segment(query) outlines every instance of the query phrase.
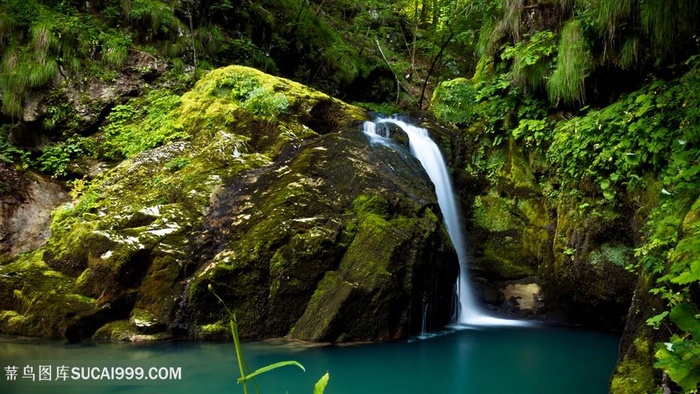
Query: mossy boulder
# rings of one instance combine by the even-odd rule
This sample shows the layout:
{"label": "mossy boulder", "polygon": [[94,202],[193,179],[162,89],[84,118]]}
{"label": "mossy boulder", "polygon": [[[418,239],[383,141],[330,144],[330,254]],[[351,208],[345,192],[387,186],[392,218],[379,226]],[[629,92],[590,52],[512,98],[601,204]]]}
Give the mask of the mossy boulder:
{"label": "mossy boulder", "polygon": [[41,253],[34,252],[23,254],[0,263],[0,331],[6,334],[58,338],[64,337],[71,326],[93,313],[96,303],[95,299],[79,293],[75,288],[73,279],[49,268],[41,259]]}
{"label": "mossy boulder", "polygon": [[[227,318],[206,288],[210,284],[235,309],[242,337],[284,336],[320,341],[345,341],[400,338],[416,331],[419,318],[411,305],[418,305],[424,296],[431,297],[437,311],[435,324],[446,324],[449,315],[450,281],[456,279],[456,258],[437,216],[437,202],[421,168],[406,152],[379,145],[369,147],[367,138],[356,127],[311,141],[297,153],[246,179],[239,180],[219,191],[198,243],[205,245],[216,244],[217,255],[203,255],[202,268],[188,284],[189,316],[205,333],[216,322],[222,324]],[[441,283],[440,291],[433,290],[427,283]]]}
{"label": "mossy boulder", "polygon": [[237,317],[242,338],[257,339],[289,335],[301,339],[332,341],[392,339],[405,337],[420,330],[420,304],[425,297],[434,305],[434,325],[447,323],[457,269],[456,256],[442,227],[433,187],[418,162],[400,147],[372,146],[359,127],[365,112],[300,84],[243,67],[234,66],[212,71],[171,105],[156,126],[130,129],[133,147],[157,146],[139,153],[128,150],[130,157],[75,192],[79,198],[54,210],[51,226],[52,237],[27,260],[14,258],[1,264],[6,294],[0,303],[2,332],[38,336],[65,336],[73,340],[89,337],[129,340],[159,339],[167,336],[225,338],[228,319],[225,309],[207,288],[211,285]]}
{"label": "mossy boulder", "polygon": [[656,343],[662,341],[664,333],[659,330],[655,330],[647,324],[647,320],[664,309],[664,303],[659,297],[650,293],[650,289],[655,285],[653,275],[647,274],[640,277],[634,292],[633,300],[628,315],[620,345],[620,354],[618,362],[611,380],[610,392],[614,394],[629,394],[641,392],[655,392],[661,381],[661,371],[652,367],[656,361],[654,356]]}

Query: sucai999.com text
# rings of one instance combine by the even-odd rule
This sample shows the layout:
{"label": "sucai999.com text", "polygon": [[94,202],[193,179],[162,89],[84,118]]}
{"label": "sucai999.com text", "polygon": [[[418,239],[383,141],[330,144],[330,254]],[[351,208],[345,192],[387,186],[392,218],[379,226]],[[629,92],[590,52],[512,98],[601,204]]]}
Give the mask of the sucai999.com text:
{"label": "sucai999.com text", "polygon": [[56,365],[26,365],[22,366],[8,365],[3,368],[6,381],[54,382],[79,381],[165,381],[182,379],[182,367],[167,367],[113,366],[78,366]]}

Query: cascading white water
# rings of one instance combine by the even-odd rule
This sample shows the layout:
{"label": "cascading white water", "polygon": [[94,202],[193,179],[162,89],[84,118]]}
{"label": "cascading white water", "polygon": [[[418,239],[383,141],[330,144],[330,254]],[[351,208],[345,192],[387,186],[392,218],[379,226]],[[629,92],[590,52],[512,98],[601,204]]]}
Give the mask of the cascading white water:
{"label": "cascading white water", "polygon": [[386,141],[387,136],[377,131],[377,123],[393,123],[402,129],[409,136],[409,146],[411,154],[419,160],[435,187],[438,200],[446,228],[458,256],[460,271],[457,287],[457,291],[459,303],[456,323],[473,326],[501,326],[524,325],[524,322],[491,317],[478,307],[471,291],[468,275],[468,262],[466,248],[459,214],[446,164],[438,147],[429,136],[427,130],[396,119],[383,118],[373,122],[365,122],[364,127],[365,134],[369,135],[372,141]]}

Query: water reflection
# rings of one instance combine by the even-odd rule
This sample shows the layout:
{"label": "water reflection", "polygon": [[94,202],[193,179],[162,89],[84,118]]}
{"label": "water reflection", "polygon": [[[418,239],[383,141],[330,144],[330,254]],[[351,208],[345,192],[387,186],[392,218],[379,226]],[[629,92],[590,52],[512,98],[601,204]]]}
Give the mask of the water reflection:
{"label": "water reflection", "polygon": [[[504,393],[604,393],[617,357],[618,336],[591,331],[541,328],[509,328],[455,331],[423,340],[344,347],[307,347],[291,344],[254,343],[244,345],[249,365],[254,369],[273,362],[292,359],[301,362],[306,368],[306,372],[293,368],[280,369],[263,376],[259,381],[261,393],[311,393],[315,382],[327,371],[332,375],[327,390],[327,394],[386,393],[418,394],[449,393],[499,394]],[[230,393],[243,392],[235,384],[237,371],[232,343],[165,343],[149,345],[117,344],[64,344],[56,342],[0,340],[1,393],[137,393]],[[39,364],[103,366],[181,367],[182,377],[179,381],[119,382],[49,382],[7,381],[3,369],[9,365],[24,366],[32,364],[36,370]]]}

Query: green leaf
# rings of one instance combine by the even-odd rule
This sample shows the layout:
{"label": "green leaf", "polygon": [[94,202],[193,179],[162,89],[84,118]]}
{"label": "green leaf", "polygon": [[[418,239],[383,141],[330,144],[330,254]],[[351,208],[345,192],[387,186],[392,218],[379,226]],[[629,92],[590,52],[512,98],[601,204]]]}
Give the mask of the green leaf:
{"label": "green leaf", "polygon": [[650,326],[652,326],[656,329],[658,329],[662,320],[669,314],[669,311],[665,311],[661,313],[650,318],[646,320],[646,324]]}
{"label": "green leaf", "polygon": [[658,360],[654,365],[654,367],[663,369],[671,379],[684,389],[688,391],[695,389],[700,381],[700,367],[699,358],[693,354],[698,351],[696,342],[694,347],[686,342],[676,338],[673,343],[658,344],[655,356]]}
{"label": "green leaf", "polygon": [[327,384],[329,380],[329,374],[328,372],[322,376],[315,385],[314,388],[314,394],[323,394],[325,390]]}
{"label": "green leaf", "polygon": [[259,375],[281,367],[288,366],[296,366],[305,371],[305,368],[299,363],[295,361],[283,361],[275,363],[263,367],[249,374],[244,377],[238,379],[239,383],[249,380]]}
{"label": "green leaf", "polygon": [[694,307],[687,303],[682,303],[677,305],[671,310],[670,315],[671,320],[682,330],[692,334],[695,339],[700,339],[700,320],[699,320]]}
{"label": "green leaf", "polygon": [[685,379],[690,374],[690,370],[684,362],[668,348],[672,348],[670,342],[664,347],[660,347],[654,356],[659,360],[654,365],[655,368],[660,368],[664,370],[674,382],[679,382]]}
{"label": "green leaf", "polygon": [[691,283],[696,281],[700,281],[700,258],[696,258],[690,263],[690,267],[671,279],[671,282],[682,285]]}

